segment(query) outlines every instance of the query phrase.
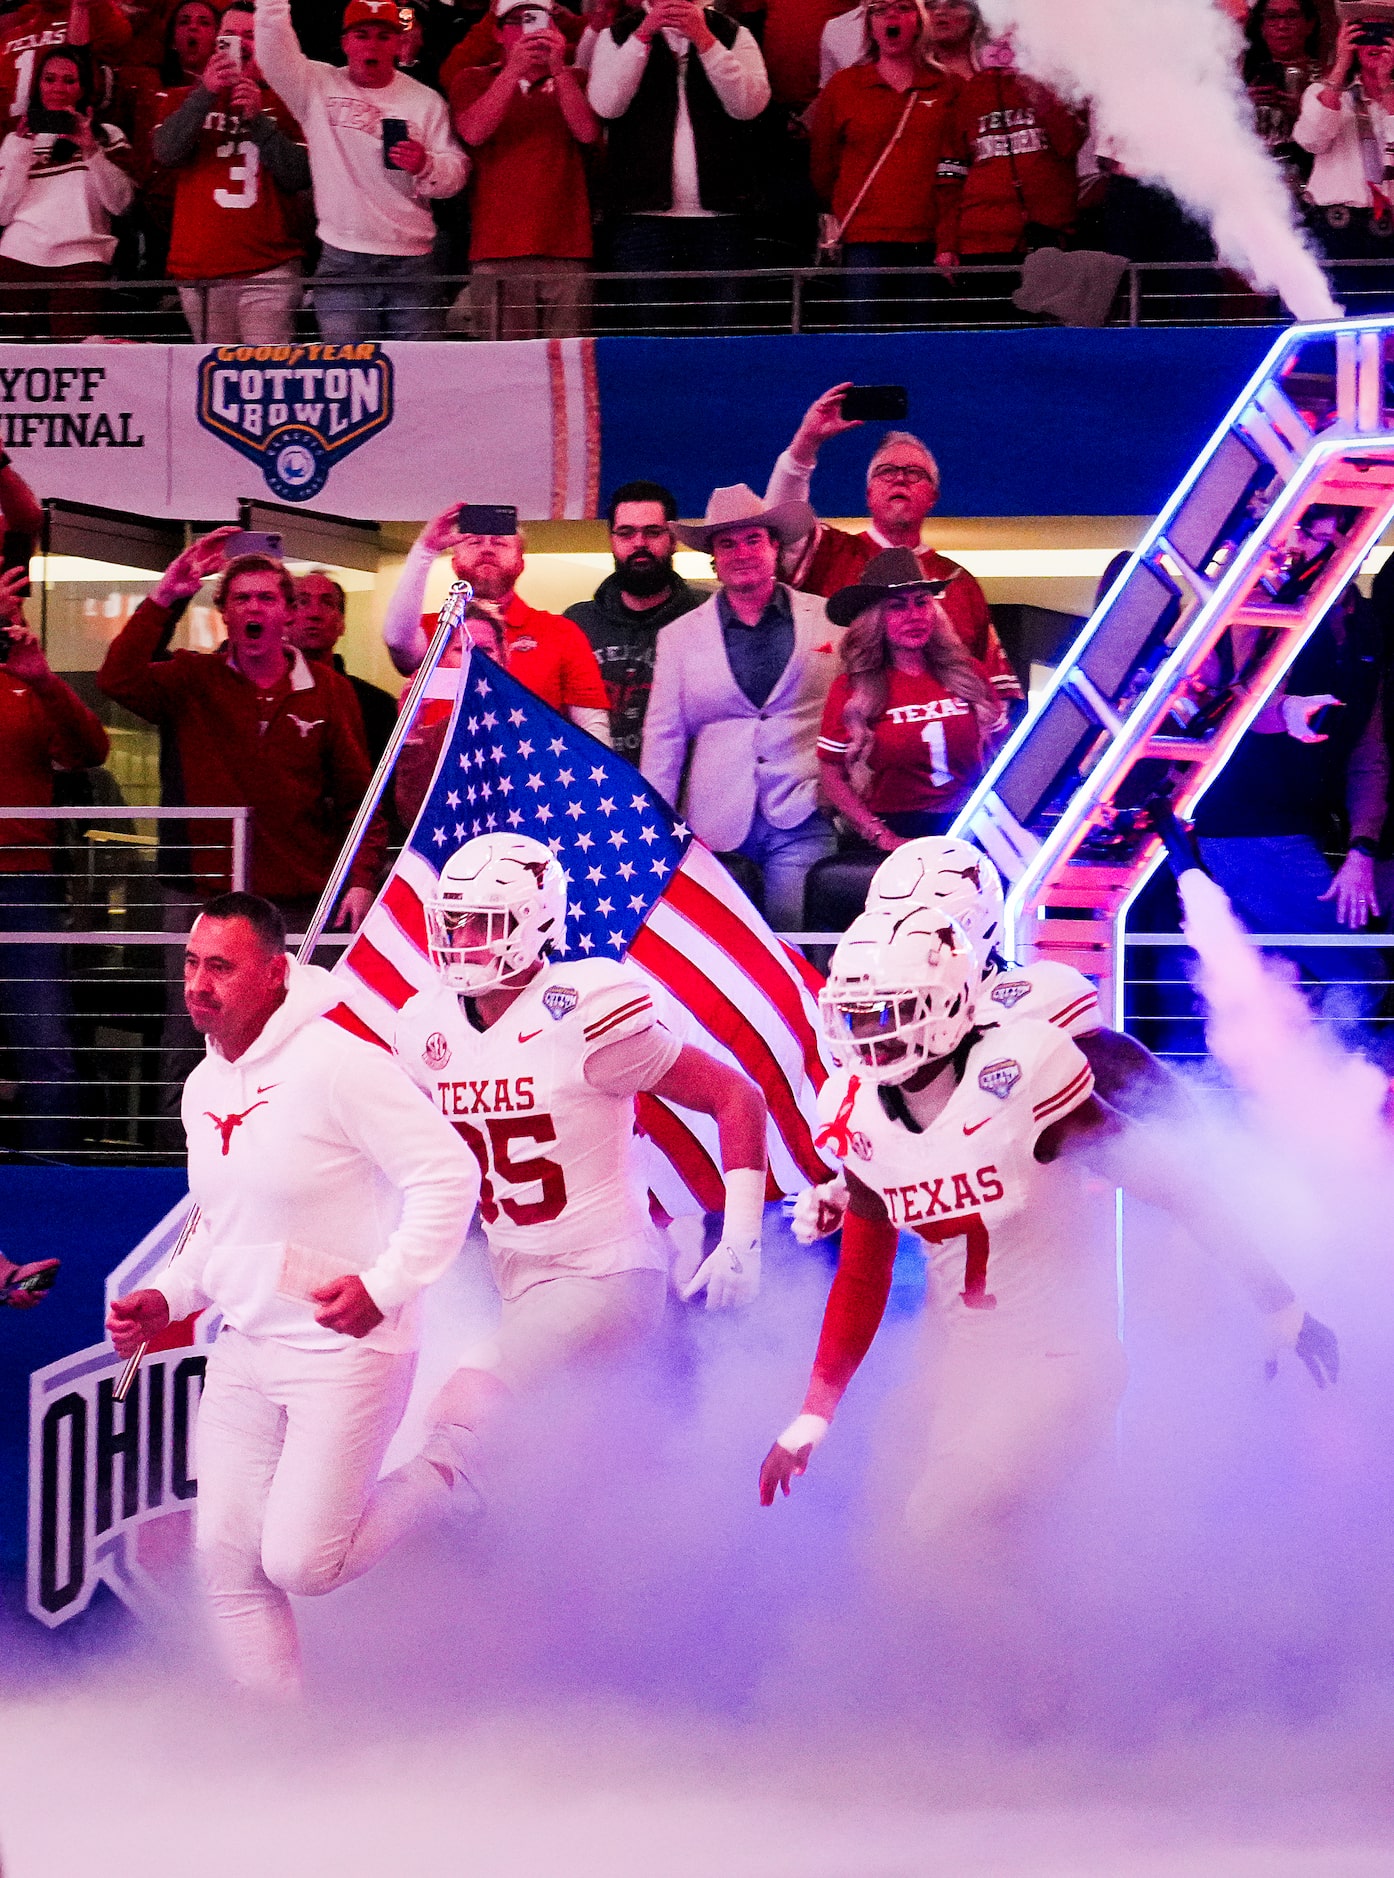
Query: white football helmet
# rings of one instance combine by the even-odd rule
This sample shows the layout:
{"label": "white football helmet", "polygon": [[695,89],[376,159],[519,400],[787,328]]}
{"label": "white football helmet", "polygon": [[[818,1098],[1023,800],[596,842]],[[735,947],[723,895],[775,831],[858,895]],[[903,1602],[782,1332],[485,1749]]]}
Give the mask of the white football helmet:
{"label": "white football helmet", "polygon": [[1000,874],[991,860],[969,842],[950,836],[916,838],[893,850],[874,875],[868,893],[865,912],[884,911],[901,914],[913,907],[928,907],[948,915],[964,930],[978,958],[980,970],[987,970],[990,955],[1001,939],[1004,915],[1004,894]]}
{"label": "white football helmet", "polygon": [[550,947],[564,948],[567,882],[564,871],[548,847],[529,837],[490,833],[467,842],[444,863],[435,888],[425,905],[428,948],[433,966],[445,984],[465,995],[487,990],[536,963]]}
{"label": "white football helmet", "polygon": [[867,912],[856,918],[835,950],[819,1003],[821,1026],[837,1061],[875,1083],[903,1083],[924,1065],[950,1055],[970,1030],[980,970],[972,945],[952,918],[928,906],[901,913]]}

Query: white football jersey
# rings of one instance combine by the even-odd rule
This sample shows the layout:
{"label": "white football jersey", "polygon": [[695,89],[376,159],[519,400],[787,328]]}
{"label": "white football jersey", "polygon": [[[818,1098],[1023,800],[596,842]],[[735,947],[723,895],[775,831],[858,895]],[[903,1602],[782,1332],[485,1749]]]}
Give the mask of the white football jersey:
{"label": "white football jersey", "polygon": [[[634,1269],[667,1269],[650,1217],[643,1159],[635,1141],[633,1094],[613,1095],[590,1086],[583,1071],[591,1053],[659,1026],[648,983],[617,963],[584,961],[548,964],[488,1030],[475,1030],[454,991],[438,985],[408,1000],[399,1017],[394,1048],[406,1071],[440,1108],[475,1154],[482,1174],[480,1212],[500,1292],[507,1300],[559,1271],[599,1275]],[[672,1061],[681,1046],[672,1038]]]}
{"label": "white football jersey", "polygon": [[1062,1030],[1036,1019],[1014,1019],[986,1030],[968,1051],[963,1075],[940,1114],[920,1133],[888,1113],[879,1088],[846,1067],[829,1078],[819,1095],[820,1146],[830,1148],[857,1179],[880,1196],[895,1227],[916,1233],[928,1247],[934,1308],[952,1332],[1062,1351],[1094,1346],[1115,1333],[1112,1252],[1106,1216],[1083,1168],[1068,1156],[1043,1165],[1033,1155],[1041,1133],[1090,1097],[1094,1078],[1086,1058]]}
{"label": "white football jersey", "polygon": [[1006,965],[984,977],[974,1005],[980,1023],[1002,1023],[1011,1018],[1032,1018],[1051,1023],[1073,1038],[1098,1030],[1102,1022],[1095,986],[1084,974],[1060,962],[1043,958],[1025,966]]}

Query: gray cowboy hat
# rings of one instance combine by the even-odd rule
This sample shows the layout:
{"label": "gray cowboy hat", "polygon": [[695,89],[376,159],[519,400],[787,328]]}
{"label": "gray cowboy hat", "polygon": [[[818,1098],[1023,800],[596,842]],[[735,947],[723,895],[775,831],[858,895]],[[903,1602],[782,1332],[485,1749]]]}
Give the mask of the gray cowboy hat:
{"label": "gray cowboy hat", "polygon": [[711,536],[725,529],[749,524],[762,526],[770,530],[783,546],[790,546],[810,533],[817,523],[814,512],[808,503],[793,501],[767,506],[747,484],[717,487],[712,493],[702,523],[675,524],[675,534],[689,547],[710,553]]}
{"label": "gray cowboy hat", "polygon": [[827,616],[836,624],[845,627],[863,611],[894,593],[925,591],[937,597],[945,591],[953,578],[929,579],[924,576],[914,552],[907,548],[893,548],[884,551],[867,563],[857,584],[840,589],[826,603]]}

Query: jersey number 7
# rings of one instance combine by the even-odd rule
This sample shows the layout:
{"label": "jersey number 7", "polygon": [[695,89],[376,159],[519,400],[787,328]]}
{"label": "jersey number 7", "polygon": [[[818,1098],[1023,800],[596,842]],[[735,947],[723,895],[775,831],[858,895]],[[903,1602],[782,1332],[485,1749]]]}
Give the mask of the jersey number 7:
{"label": "jersey number 7", "polygon": [[964,1287],[961,1295],[965,1308],[981,1310],[994,1309],[998,1300],[986,1290],[987,1269],[990,1251],[990,1233],[980,1213],[972,1213],[948,1220],[918,1225],[915,1230],[927,1244],[940,1245],[961,1237],[966,1240]]}
{"label": "jersey number 7", "polygon": [[[511,1150],[518,1141],[546,1145],[557,1140],[554,1122],[548,1114],[534,1113],[525,1118],[488,1118],[486,1135],[469,1123],[454,1120],[453,1125],[475,1155],[481,1172],[480,1212],[486,1225],[496,1223],[500,1210],[516,1225],[525,1227],[550,1222],[559,1216],[567,1204],[564,1170],[558,1162],[539,1156],[517,1160]],[[540,1186],[540,1196],[532,1200],[521,1200],[506,1196],[495,1199],[494,1179],[511,1187]]]}

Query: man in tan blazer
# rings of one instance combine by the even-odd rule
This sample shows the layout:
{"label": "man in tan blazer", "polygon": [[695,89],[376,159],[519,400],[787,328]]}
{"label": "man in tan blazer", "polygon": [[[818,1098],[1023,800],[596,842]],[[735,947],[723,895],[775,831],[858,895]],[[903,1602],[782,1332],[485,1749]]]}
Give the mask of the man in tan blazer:
{"label": "man in tan blazer", "polygon": [[803,920],[803,881],[810,866],[836,846],[831,826],[817,806],[817,738],[825,696],[838,667],[839,629],[829,623],[821,598],[796,592],[776,579],[779,549],[809,532],[813,512],[801,501],[766,507],[746,485],[715,489],[702,524],[676,527],[686,545],[711,553],[720,587],[710,600],[663,628],[658,637],[652,691],[645,721],[640,769],[648,781],[679,809],[698,836],[717,852],[742,854],[760,869],[767,917],[776,930],[799,930]]}

